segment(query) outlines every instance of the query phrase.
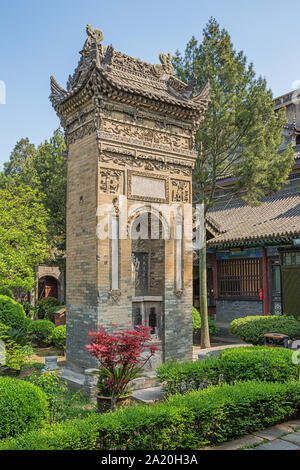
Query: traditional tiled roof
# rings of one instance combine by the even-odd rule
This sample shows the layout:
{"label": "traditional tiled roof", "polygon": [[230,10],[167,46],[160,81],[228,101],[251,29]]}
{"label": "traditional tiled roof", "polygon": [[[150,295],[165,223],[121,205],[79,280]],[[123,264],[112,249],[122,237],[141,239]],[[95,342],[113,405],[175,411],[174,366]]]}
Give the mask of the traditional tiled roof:
{"label": "traditional tiled roof", "polygon": [[252,207],[241,201],[236,199],[232,202],[225,203],[221,208],[216,208],[209,211],[210,223],[213,219],[221,228],[223,232],[207,242],[209,246],[239,245],[248,242],[253,242],[263,240],[285,239],[291,237],[298,237],[300,234],[300,193],[299,188],[291,188],[288,186],[278,193],[272,196],[264,198],[260,206]]}
{"label": "traditional tiled roof", "polygon": [[87,83],[92,71],[96,70],[100,76],[104,88],[111,87],[116,93],[123,92],[181,107],[196,111],[206,108],[209,100],[209,86],[208,82],[198,94],[193,93],[197,81],[193,78],[188,85],[178,79],[175,75],[171,61],[172,55],[159,54],[160,64],[152,65],[117,51],[111,46],[103,46],[100,42],[104,37],[99,30],[92,31],[89,24],[87,28],[88,37],[81,53],[81,59],[72,77],[70,75],[66,91],[51,76],[51,92],[50,99],[54,107],[58,112],[60,106],[78,93]]}

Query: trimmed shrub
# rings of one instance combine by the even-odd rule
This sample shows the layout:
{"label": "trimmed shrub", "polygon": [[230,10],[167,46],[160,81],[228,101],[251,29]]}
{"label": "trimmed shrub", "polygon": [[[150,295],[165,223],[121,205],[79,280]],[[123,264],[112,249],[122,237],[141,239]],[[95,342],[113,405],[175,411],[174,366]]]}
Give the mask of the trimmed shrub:
{"label": "trimmed shrub", "polygon": [[0,439],[10,436],[14,436],[28,430],[38,429],[47,423],[49,419],[47,398],[44,392],[39,388],[33,385],[17,379],[0,377]]}
{"label": "trimmed shrub", "polygon": [[4,296],[3,295],[12,298],[10,299],[14,299],[14,296],[12,290],[7,287],[1,287],[0,290],[0,296]]}
{"label": "trimmed shrub", "polygon": [[283,348],[273,348],[260,346],[254,347],[244,347],[227,349],[222,352],[219,360],[221,373],[225,382],[230,383],[241,380],[258,380],[270,382],[283,382],[295,380],[299,380],[300,376],[300,365],[297,365],[292,362],[292,356],[294,351]]}
{"label": "trimmed shrub", "polygon": [[158,381],[162,383],[165,392],[169,394],[184,393],[188,391],[206,388],[209,385],[217,385],[220,380],[220,366],[218,358],[214,358],[204,361],[188,362],[188,361],[180,363],[172,360],[166,363],[161,364],[156,370]]}
{"label": "trimmed shrub", "polygon": [[[193,308],[193,331],[194,333],[198,333],[201,328],[201,317],[199,312],[194,306]],[[219,329],[216,324],[212,318],[208,317],[209,331],[210,335],[214,335],[218,333],[219,331]]]}
{"label": "trimmed shrub", "polygon": [[254,379],[269,382],[282,382],[295,380],[299,380],[300,372],[300,365],[293,364],[292,359],[293,351],[282,348],[272,348],[261,346],[249,347],[232,348],[224,350],[218,358],[212,358],[205,361],[187,362],[180,363],[171,361],[161,365],[156,369],[158,379],[163,385],[165,392],[169,394],[180,393],[184,393],[188,391],[206,388],[210,384],[215,385],[222,382],[229,383],[242,380],[244,381]]}
{"label": "trimmed shrub", "polygon": [[230,326],[230,332],[234,335],[246,342],[255,345],[264,345],[264,334],[269,333],[278,333],[288,335],[291,340],[300,339],[300,321],[290,316],[247,316],[249,317],[244,317],[233,320]]}
{"label": "trimmed shrub", "polygon": [[0,450],[107,450],[111,449],[134,450],[196,450],[201,447],[226,441],[264,428],[295,417],[300,411],[300,382],[281,384],[252,381],[219,387],[212,387],[206,390],[189,393],[183,396],[177,395],[164,402],[152,406],[138,405],[103,415],[96,414],[84,420],[76,420],[29,432],[13,439],[8,439],[0,441]]}
{"label": "trimmed shrub", "polygon": [[28,327],[28,331],[33,334],[35,340],[38,344],[42,345],[47,344],[45,345],[51,344],[53,330],[55,329],[55,325],[51,322],[47,320],[38,320],[36,321],[31,321],[31,322]]}
{"label": "trimmed shrub", "polygon": [[18,329],[23,330],[21,329],[26,329],[26,318],[24,310],[22,306],[16,301],[9,297],[4,295],[0,295],[0,323],[1,323],[12,328]]}
{"label": "trimmed shrub", "polygon": [[55,347],[64,351],[66,348],[66,325],[60,325],[53,330],[52,335],[52,342]]}

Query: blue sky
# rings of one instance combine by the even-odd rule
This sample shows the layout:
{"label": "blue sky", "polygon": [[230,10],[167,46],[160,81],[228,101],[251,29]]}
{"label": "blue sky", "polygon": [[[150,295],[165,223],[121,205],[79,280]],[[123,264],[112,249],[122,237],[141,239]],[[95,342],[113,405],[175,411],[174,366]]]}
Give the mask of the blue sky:
{"label": "blue sky", "polygon": [[69,74],[73,72],[79,59],[79,53],[86,37],[85,27],[88,22],[102,30],[104,35],[103,44],[112,44],[118,50],[151,63],[158,63],[158,52],[173,52],[177,49],[182,50],[193,34],[201,40],[202,31],[210,16],[214,16],[221,25],[227,29],[237,50],[243,50],[249,61],[253,62],[257,74],[265,76],[276,97],[291,90],[293,81],[300,80],[299,37],[300,2],[294,2],[288,9],[286,3],[279,0],[137,0],[1,0],[0,9],[0,79],[6,83],[6,105],[0,104],[0,165],[7,160],[17,140],[27,136],[35,145],[50,137],[59,122],[49,102],[49,77],[53,74],[61,85],[65,86]]}

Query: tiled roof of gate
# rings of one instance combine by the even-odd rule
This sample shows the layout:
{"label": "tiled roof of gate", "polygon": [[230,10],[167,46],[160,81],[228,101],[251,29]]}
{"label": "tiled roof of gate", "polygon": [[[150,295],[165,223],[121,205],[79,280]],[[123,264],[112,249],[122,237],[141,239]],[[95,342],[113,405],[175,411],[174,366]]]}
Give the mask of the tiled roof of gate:
{"label": "tiled roof of gate", "polygon": [[96,41],[94,37],[94,32],[88,29],[89,36],[81,52],[81,57],[78,65],[73,75],[69,77],[66,91],[61,87],[52,76],[51,79],[51,93],[50,98],[55,108],[76,94],[84,87],[92,70],[96,69],[102,78],[108,82],[115,90],[122,91],[184,108],[188,108],[193,111],[199,112],[208,105],[209,97],[209,83],[207,83],[199,93],[195,93],[196,80],[193,76],[188,85],[176,77],[171,60],[172,56],[159,53],[160,64],[150,64],[117,51],[111,46],[104,46]]}
{"label": "tiled roof of gate", "polygon": [[264,198],[260,206],[252,207],[240,200],[226,203],[220,208],[216,208],[209,211],[209,215],[210,219],[215,221],[221,228],[221,233],[207,242],[209,246],[216,246],[240,244],[247,241],[251,241],[282,238],[299,236],[300,232],[300,189],[292,191],[290,190],[283,190],[272,196]]}

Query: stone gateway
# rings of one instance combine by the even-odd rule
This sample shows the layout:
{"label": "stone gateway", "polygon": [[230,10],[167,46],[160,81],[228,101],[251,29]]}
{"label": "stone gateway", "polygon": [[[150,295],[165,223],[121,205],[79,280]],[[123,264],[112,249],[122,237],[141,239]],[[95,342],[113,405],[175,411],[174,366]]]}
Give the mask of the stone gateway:
{"label": "stone gateway", "polygon": [[195,94],[193,80],[187,85],[175,77],[170,55],[159,54],[160,64],[152,65],[118,52],[111,46],[102,46],[103,35],[99,29],[93,30],[90,23],[87,28],[88,37],[81,52],[79,64],[64,89],[51,77],[51,102],[59,117],[65,133],[68,150],[67,215],[67,259],[66,282],[67,314],[67,367],[78,372],[95,365],[85,350],[88,330],[102,326],[110,328],[129,328],[147,321],[153,328],[153,338],[161,344],[161,361],[171,358],[192,360],[192,303],[193,253],[188,229],[192,223],[192,211],[187,209],[192,203],[192,172],[197,154],[194,147],[194,135],[202,120],[209,101],[209,84],[200,93]]}

